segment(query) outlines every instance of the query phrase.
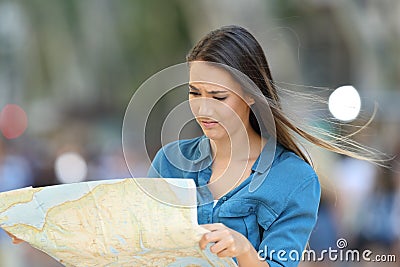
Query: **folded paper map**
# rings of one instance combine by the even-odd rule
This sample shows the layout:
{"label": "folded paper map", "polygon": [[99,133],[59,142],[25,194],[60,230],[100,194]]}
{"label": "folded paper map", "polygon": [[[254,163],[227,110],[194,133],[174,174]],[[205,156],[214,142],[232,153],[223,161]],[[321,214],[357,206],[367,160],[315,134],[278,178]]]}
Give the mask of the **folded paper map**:
{"label": "folded paper map", "polygon": [[196,197],[196,186],[191,179],[129,178],[130,179],[97,181],[59,185],[37,188],[27,188],[0,193],[0,227],[54,258],[64,265],[77,267],[104,266],[168,266],[172,267],[199,266],[237,266],[231,258],[220,258],[209,251],[210,243],[206,250],[200,250],[198,243],[204,233],[209,232],[197,224]]}

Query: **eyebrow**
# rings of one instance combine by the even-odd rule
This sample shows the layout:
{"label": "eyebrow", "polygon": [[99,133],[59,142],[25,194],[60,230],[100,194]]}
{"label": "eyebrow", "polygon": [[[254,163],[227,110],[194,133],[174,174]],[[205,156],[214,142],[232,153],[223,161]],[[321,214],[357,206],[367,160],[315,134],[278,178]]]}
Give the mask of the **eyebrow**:
{"label": "eyebrow", "polygon": [[[210,94],[226,93],[228,92],[227,90],[223,90],[219,91],[217,90],[214,90],[210,91],[205,91]],[[189,84],[189,88],[196,91],[200,91],[199,89],[194,86]]]}

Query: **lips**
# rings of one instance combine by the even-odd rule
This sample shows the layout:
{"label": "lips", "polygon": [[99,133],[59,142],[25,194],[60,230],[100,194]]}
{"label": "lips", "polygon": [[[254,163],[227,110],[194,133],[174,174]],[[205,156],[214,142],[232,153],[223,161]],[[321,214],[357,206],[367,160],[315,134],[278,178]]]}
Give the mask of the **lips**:
{"label": "lips", "polygon": [[206,128],[210,128],[214,127],[218,125],[218,122],[217,121],[209,120],[202,120],[200,121],[202,125]]}

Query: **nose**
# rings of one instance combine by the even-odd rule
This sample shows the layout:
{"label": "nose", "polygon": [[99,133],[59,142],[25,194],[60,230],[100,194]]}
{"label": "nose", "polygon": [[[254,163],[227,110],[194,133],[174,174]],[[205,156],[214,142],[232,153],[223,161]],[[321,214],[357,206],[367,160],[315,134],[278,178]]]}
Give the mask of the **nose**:
{"label": "nose", "polygon": [[199,115],[200,116],[211,116],[212,114],[212,107],[211,109],[212,103],[210,103],[210,99],[206,97],[202,97],[200,100]]}
{"label": "nose", "polygon": [[192,111],[196,117],[212,117],[213,113],[213,106],[212,99],[210,99],[207,97],[198,97],[200,98],[192,99],[190,102],[190,104]]}

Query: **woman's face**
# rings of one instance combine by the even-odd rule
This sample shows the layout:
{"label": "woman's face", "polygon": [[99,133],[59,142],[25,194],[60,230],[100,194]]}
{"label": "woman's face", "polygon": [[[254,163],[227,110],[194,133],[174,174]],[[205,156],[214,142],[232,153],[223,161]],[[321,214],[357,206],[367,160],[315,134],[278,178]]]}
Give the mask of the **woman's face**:
{"label": "woman's face", "polygon": [[245,95],[239,83],[225,70],[219,67],[203,62],[191,62],[189,86],[189,101],[191,109],[198,123],[201,127],[205,135],[209,138],[215,140],[226,138],[233,135],[239,131],[244,131],[249,129],[250,125],[249,120],[250,106],[253,102],[251,97]]}

